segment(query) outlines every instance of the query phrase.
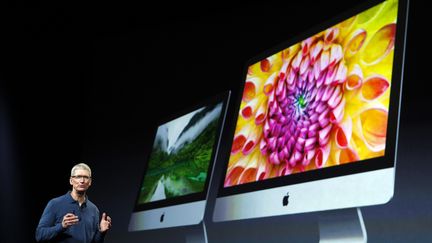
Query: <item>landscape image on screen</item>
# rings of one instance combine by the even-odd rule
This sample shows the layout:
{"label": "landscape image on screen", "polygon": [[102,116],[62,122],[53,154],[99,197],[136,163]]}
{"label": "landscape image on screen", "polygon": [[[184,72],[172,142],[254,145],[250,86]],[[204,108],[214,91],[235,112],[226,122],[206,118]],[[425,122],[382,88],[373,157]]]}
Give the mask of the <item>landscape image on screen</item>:
{"label": "landscape image on screen", "polygon": [[202,192],[204,188],[208,174],[209,167],[213,149],[217,136],[218,124],[222,109],[222,103],[215,105],[203,107],[164,124],[158,127],[148,165],[140,191],[138,204],[162,200],[195,193]]}
{"label": "landscape image on screen", "polygon": [[397,1],[389,0],[371,8],[286,48],[248,67],[229,160],[225,176],[224,187],[228,187],[333,166],[384,156],[385,150],[390,91],[397,17]]}

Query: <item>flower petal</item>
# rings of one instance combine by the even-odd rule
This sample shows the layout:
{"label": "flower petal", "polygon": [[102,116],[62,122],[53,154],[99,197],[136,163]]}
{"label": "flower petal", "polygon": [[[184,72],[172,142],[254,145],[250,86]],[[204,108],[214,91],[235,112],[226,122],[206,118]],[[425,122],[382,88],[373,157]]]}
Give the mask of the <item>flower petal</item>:
{"label": "flower petal", "polygon": [[333,124],[328,124],[327,126],[322,129],[318,132],[319,144],[322,146],[326,145],[328,142],[330,136],[330,132],[333,126],[331,125]]}
{"label": "flower petal", "polygon": [[346,81],[345,86],[347,90],[353,90],[358,88],[362,85],[363,77],[363,73],[359,65],[357,64],[355,64],[350,67],[348,76]]}
{"label": "flower petal", "polygon": [[253,116],[258,109],[259,101],[258,96],[247,103],[241,110],[241,115],[246,119],[248,119]]}
{"label": "flower petal", "polygon": [[300,67],[299,74],[303,75],[308,70],[310,63],[310,61],[309,56],[306,56],[302,61],[300,65]]}
{"label": "flower petal", "polygon": [[330,121],[333,123],[339,123],[342,119],[344,115],[345,105],[345,98],[342,98],[341,102],[330,112]]}
{"label": "flower petal", "polygon": [[380,61],[388,54],[393,50],[395,41],[396,25],[397,24],[393,23],[385,26],[378,30],[371,39],[365,47],[365,49],[362,54],[362,61],[367,64],[370,65],[376,64]]}
{"label": "flower petal", "polygon": [[255,124],[258,125],[262,124],[265,120],[267,116],[267,109],[266,102],[262,102],[262,103],[258,109],[255,116]]}
{"label": "flower petal", "polygon": [[369,149],[375,152],[381,151],[385,148],[386,136],[388,116],[388,111],[383,109],[377,108],[374,108],[363,111],[360,115],[360,118],[363,138],[365,142]]}
{"label": "flower petal", "polygon": [[320,40],[312,47],[312,49],[310,53],[310,60],[312,65],[315,65],[315,63],[323,48],[323,42],[324,41]]}
{"label": "flower petal", "polygon": [[367,32],[363,29],[358,29],[352,33],[348,38],[347,40],[348,40],[344,46],[345,56],[345,58],[350,58],[356,54],[362,47],[365,41],[367,36]]}
{"label": "flower petal", "polygon": [[364,100],[370,101],[375,99],[379,97],[387,90],[390,85],[389,81],[385,78],[381,76],[374,76],[367,78],[364,82],[361,89],[361,93]]}
{"label": "flower petal", "polygon": [[325,33],[324,40],[326,44],[328,43],[332,43],[338,36],[339,32],[339,28],[335,27],[331,27],[333,28],[329,28],[325,30]]}
{"label": "flower petal", "polygon": [[273,92],[275,83],[277,82],[278,78],[276,73],[274,73],[268,77],[264,85],[263,90],[264,94],[268,96]]}
{"label": "flower petal", "polygon": [[234,168],[229,171],[228,171],[227,175],[225,179],[224,185],[225,187],[229,186],[236,185],[238,184],[238,180],[240,176],[244,170],[244,167],[242,166],[235,166]]}
{"label": "flower petal", "polygon": [[291,66],[294,72],[295,71],[297,73],[299,69],[302,59],[302,55],[301,52],[298,52],[298,53],[292,61]]}
{"label": "flower petal", "polygon": [[342,60],[343,56],[343,54],[342,47],[338,44],[334,44],[331,46],[330,53],[330,61],[329,65],[332,66],[333,66],[341,60]]}
{"label": "flower petal", "polygon": [[341,61],[338,66],[338,68],[335,76],[333,81],[333,85],[338,85],[336,84],[345,82],[347,76],[347,68],[344,62],[342,61]]}
{"label": "flower petal", "polygon": [[347,148],[351,139],[352,133],[352,120],[350,116],[346,116],[339,125],[336,129],[335,134],[335,142],[338,147],[342,149],[343,149]]}
{"label": "flower petal", "polygon": [[247,163],[244,167],[243,171],[239,177],[239,184],[249,183],[247,182],[255,181],[257,176],[258,171],[257,169],[259,166],[261,159],[259,150],[255,150],[249,157],[250,157]]}
{"label": "flower petal", "polygon": [[339,24],[338,24],[340,31],[339,38],[342,39],[346,39],[347,37],[346,35],[352,31],[352,27],[355,26],[356,21],[357,17],[357,15],[346,20]]}
{"label": "flower petal", "polygon": [[277,165],[280,164],[281,161],[280,160],[277,152],[274,152],[270,154],[269,159],[270,162]]}
{"label": "flower petal", "polygon": [[358,153],[354,150],[350,148],[346,148],[341,150],[339,155],[339,159],[338,163],[341,164],[343,164],[360,160]]}
{"label": "flower petal", "polygon": [[242,184],[247,183],[253,181],[255,181],[257,174],[257,169],[252,167],[251,167],[244,170],[239,177],[239,183],[237,184]]}
{"label": "flower petal", "polygon": [[336,88],[336,87],[329,85],[327,85],[323,95],[322,94],[321,101],[325,102],[329,100],[333,93],[335,92]]}
{"label": "flower petal", "polygon": [[260,65],[261,71],[264,72],[269,72],[272,66],[272,64],[271,59],[267,58],[262,60],[261,59]]}
{"label": "flower petal", "polygon": [[330,151],[330,147],[331,149],[330,143],[324,146],[317,149],[315,159],[315,165],[317,168],[321,168],[324,167],[329,157]]}
{"label": "flower petal", "polygon": [[337,66],[329,66],[327,73],[327,75],[325,79],[325,85],[331,86],[329,85],[332,84],[336,76],[337,72]]}
{"label": "flower petal", "polygon": [[330,108],[335,108],[340,102],[343,96],[343,94],[340,85],[338,85],[334,90],[327,102]]}
{"label": "flower petal", "polygon": [[265,179],[268,175],[267,166],[265,166],[269,163],[267,163],[267,159],[261,155],[258,159],[258,163],[256,175],[256,179],[255,180],[257,181]]}
{"label": "flower petal", "polygon": [[262,81],[260,78],[254,77],[249,79],[248,79],[245,84],[242,100],[246,102],[247,102],[253,99],[256,95],[258,90],[262,83]]}
{"label": "flower petal", "polygon": [[302,55],[305,56],[308,54],[309,54],[310,48],[315,39],[315,37],[313,36],[309,38],[308,38],[301,43],[302,51]]}
{"label": "flower petal", "polygon": [[250,125],[250,130],[248,134],[245,142],[243,147],[242,148],[242,153],[245,155],[247,155],[252,152],[252,151],[259,142],[261,138],[262,130],[262,126]]}
{"label": "flower petal", "polygon": [[329,66],[329,62],[330,54],[329,50],[326,50],[322,52],[320,60],[320,66],[321,72],[325,70]]}
{"label": "flower petal", "polygon": [[241,129],[240,131],[236,133],[234,137],[232,146],[231,151],[232,154],[236,153],[241,150],[246,142],[251,129],[251,127],[249,124],[245,124]]}

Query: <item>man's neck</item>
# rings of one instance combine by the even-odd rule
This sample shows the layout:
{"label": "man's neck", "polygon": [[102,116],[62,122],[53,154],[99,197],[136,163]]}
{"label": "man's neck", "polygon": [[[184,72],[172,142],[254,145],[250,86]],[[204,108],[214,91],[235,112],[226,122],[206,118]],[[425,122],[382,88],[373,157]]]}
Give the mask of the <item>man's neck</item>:
{"label": "man's neck", "polygon": [[84,201],[85,201],[86,197],[85,191],[84,193],[79,193],[73,190],[71,193],[72,198],[79,203],[80,207]]}

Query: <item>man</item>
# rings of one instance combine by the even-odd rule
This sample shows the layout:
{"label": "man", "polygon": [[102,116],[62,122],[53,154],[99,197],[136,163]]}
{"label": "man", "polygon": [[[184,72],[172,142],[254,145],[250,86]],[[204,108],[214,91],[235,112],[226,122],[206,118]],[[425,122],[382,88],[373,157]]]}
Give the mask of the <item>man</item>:
{"label": "man", "polygon": [[36,230],[36,240],[39,242],[58,242],[67,243],[78,242],[82,243],[103,242],[106,232],[112,227],[111,218],[104,212],[99,222],[100,215],[98,208],[87,198],[86,193],[92,182],[91,171],[90,167],[83,162],[74,166],[71,171],[70,183],[72,186],[72,191],[67,192],[65,195],[55,198],[49,201],[43,213]]}

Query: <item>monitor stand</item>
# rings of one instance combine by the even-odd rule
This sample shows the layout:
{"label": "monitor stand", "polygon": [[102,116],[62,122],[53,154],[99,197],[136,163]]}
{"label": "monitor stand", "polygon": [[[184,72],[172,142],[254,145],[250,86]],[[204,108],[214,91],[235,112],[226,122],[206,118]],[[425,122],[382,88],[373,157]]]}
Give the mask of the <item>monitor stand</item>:
{"label": "monitor stand", "polygon": [[319,217],[319,223],[320,243],[348,242],[363,243],[367,242],[367,235],[363,220],[362,214],[360,208],[350,208],[348,209],[343,209],[332,211],[327,212],[323,212]]}
{"label": "monitor stand", "polygon": [[197,225],[192,226],[186,234],[185,239],[186,237],[186,243],[206,243],[208,242],[207,237],[206,227],[203,221]]}

